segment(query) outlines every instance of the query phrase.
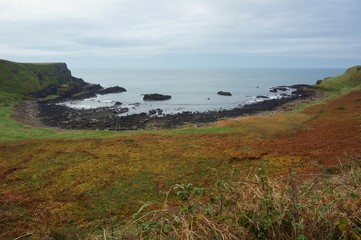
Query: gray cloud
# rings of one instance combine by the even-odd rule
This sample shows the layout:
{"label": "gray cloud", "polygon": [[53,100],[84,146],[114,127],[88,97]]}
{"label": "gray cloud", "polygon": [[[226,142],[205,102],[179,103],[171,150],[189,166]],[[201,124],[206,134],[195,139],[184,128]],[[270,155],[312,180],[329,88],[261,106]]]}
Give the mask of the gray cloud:
{"label": "gray cloud", "polygon": [[[227,54],[240,57],[298,57],[350,58],[360,61],[361,47],[359,42],[361,31],[358,27],[361,17],[359,13],[361,9],[361,3],[357,0],[288,1],[284,0],[206,0],[189,0],[175,1],[156,0],[152,1],[142,0],[113,0],[101,1],[79,0],[1,0],[0,5],[0,53],[6,57],[20,59],[24,57],[47,57],[96,59],[98,57],[125,60],[133,58],[158,58],[163,56],[172,57],[189,54],[193,57],[199,55],[221,55],[226,59]],[[201,57],[206,66],[206,57]]]}

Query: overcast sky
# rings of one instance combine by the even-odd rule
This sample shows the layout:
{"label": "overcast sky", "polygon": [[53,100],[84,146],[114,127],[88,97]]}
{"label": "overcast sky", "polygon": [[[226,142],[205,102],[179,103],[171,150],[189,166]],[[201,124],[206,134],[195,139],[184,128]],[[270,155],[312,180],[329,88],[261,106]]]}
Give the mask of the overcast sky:
{"label": "overcast sky", "polygon": [[239,67],[347,67],[361,63],[361,0],[355,0],[138,0],[0,0],[0,58],[16,61],[64,61],[74,68],[99,67],[139,68]]}

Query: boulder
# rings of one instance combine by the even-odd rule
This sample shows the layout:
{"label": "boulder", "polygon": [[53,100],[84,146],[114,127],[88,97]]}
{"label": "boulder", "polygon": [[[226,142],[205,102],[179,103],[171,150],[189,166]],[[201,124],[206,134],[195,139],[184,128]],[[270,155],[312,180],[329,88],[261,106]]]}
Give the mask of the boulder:
{"label": "boulder", "polygon": [[103,87],[99,84],[90,84],[86,86],[85,85],[84,90],[91,92],[95,92],[103,90]]}
{"label": "boulder", "polygon": [[100,90],[98,93],[102,95],[114,93],[120,93],[128,91],[125,88],[117,86],[113,86],[115,87],[111,87]]}
{"label": "boulder", "polygon": [[273,88],[269,90],[269,92],[276,93],[277,93],[277,90]]}
{"label": "boulder", "polygon": [[299,89],[304,88],[308,88],[313,87],[311,85],[307,84],[294,84],[296,85],[287,86],[290,88]]}
{"label": "boulder", "polygon": [[156,93],[152,94],[144,94],[143,99],[145,101],[161,101],[168,100],[172,98],[170,95],[164,95]]}
{"label": "boulder", "polygon": [[150,109],[148,113],[151,115],[154,115],[158,112],[154,109],[151,109],[151,111]]}
{"label": "boulder", "polygon": [[223,96],[232,96],[232,94],[230,92],[218,91],[217,94]]}
{"label": "boulder", "polygon": [[269,97],[261,95],[260,95],[255,98],[262,99],[268,99]]}
{"label": "boulder", "polygon": [[280,91],[286,91],[289,89],[287,87],[283,86],[277,86],[279,87],[274,87],[270,89],[270,92],[278,93],[276,92]]}

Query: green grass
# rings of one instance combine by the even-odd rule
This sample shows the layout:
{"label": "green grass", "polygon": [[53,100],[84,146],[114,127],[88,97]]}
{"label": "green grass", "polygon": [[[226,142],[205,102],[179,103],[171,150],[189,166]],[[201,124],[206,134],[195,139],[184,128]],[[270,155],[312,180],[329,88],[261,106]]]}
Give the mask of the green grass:
{"label": "green grass", "polygon": [[357,66],[349,68],[344,74],[343,74],[339,76],[331,78],[325,80],[320,84],[315,86],[317,87],[317,88],[328,96],[335,96],[344,95],[354,90],[360,89],[361,85],[361,66]]}
{"label": "green grass", "polygon": [[330,100],[347,94],[352,91],[357,90],[361,88],[361,66],[356,66],[350,68],[343,74],[339,76],[328,78],[325,79],[321,84],[315,85],[314,89],[325,95],[327,97],[309,103],[305,103],[300,105],[293,111],[290,113],[299,113],[305,110],[306,108],[324,103]]}
{"label": "green grass", "polygon": [[20,63],[12,62],[4,60],[0,60],[0,89],[5,92],[19,94],[24,95],[28,95],[37,91],[51,84],[62,84],[71,81],[71,73],[67,68],[65,63],[41,63],[37,64],[33,63]]}
{"label": "green grass", "polygon": [[13,141],[29,139],[35,139],[58,138],[68,138],[72,139],[77,138],[84,138],[113,136],[117,134],[116,133],[104,131],[68,131],[56,130],[45,128],[35,128],[30,126],[22,125],[10,117],[13,113],[14,106],[22,101],[22,96],[18,94],[0,92],[0,142],[9,141]]}

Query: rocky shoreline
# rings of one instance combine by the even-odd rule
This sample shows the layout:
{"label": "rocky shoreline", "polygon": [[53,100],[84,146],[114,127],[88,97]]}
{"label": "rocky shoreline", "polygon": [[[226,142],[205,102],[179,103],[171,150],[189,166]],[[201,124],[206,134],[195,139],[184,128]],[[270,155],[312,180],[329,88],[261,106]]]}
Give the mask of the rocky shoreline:
{"label": "rocky shoreline", "polygon": [[[295,107],[299,102],[310,101],[318,97],[312,86],[308,85],[294,85],[287,87],[295,89],[291,95],[283,94],[279,99],[273,99],[263,98],[258,102],[229,109],[215,111],[201,112],[185,112],[174,114],[163,114],[163,109],[155,109],[151,110],[147,113],[141,113],[124,116],[124,113],[128,112],[128,108],[122,107],[122,104],[117,102],[113,106],[88,109],[79,109],[71,108],[60,103],[69,99],[69,97],[47,101],[41,99],[34,101],[27,100],[20,104],[15,110],[13,118],[22,123],[38,127],[49,127],[61,129],[109,130],[117,131],[147,129],[172,129],[187,126],[201,126],[207,124],[213,123],[222,119],[248,116],[253,115],[264,115],[276,111],[287,111]],[[114,89],[110,88],[109,91],[123,91],[123,88],[118,87]],[[107,91],[109,89],[98,88],[94,88],[93,91]],[[276,87],[271,90],[282,91],[281,87]],[[79,95],[75,98],[70,99],[79,99]]]}
{"label": "rocky shoreline", "polygon": [[[70,72],[65,63],[57,63],[42,65],[23,64],[8,62],[2,62],[14,69],[10,78],[15,81],[27,81],[18,76],[31,76],[35,84],[32,89],[23,88],[24,95],[33,100],[27,100],[18,105],[12,117],[18,121],[27,125],[32,125],[38,127],[55,127],[61,129],[87,129],[112,130],[165,129],[176,128],[188,125],[193,125],[197,126],[211,123],[226,118],[231,118],[252,115],[276,110],[282,106],[289,103],[306,99],[311,99],[315,93],[313,86],[300,84],[289,86],[280,86],[271,88],[269,92],[278,93],[279,99],[272,99],[268,96],[254,96],[258,102],[225,110],[202,112],[186,112],[171,114],[164,114],[163,109],[147,109],[147,113],[132,114],[132,110],[123,106],[129,106],[117,101],[111,106],[92,109],[75,109],[63,105],[64,101],[81,100],[101,95],[126,92],[125,88],[117,86],[105,88],[98,84],[91,84],[86,82],[80,78],[73,77]],[[143,101],[165,101],[171,99],[172,95],[166,95],[155,93],[147,93],[143,95]],[[227,97],[232,96],[232,92],[218,91],[218,95]],[[320,84],[323,81],[319,80],[316,84]],[[296,90],[289,94],[291,89]],[[123,116],[127,111],[129,115]]]}
{"label": "rocky shoreline", "polygon": [[299,94],[277,99],[271,99],[258,102],[231,109],[215,111],[201,112],[185,112],[174,114],[160,115],[155,113],[161,113],[161,109],[146,113],[135,114],[126,116],[120,116],[120,114],[126,112],[128,109],[115,105],[111,107],[104,107],[92,109],[75,109],[54,103],[38,103],[38,112],[37,116],[44,125],[64,129],[78,129],[101,130],[113,130],[117,131],[128,130],[151,129],[172,129],[181,127],[187,125],[199,126],[217,121],[221,119],[239,117],[253,115],[265,112],[273,111],[288,103],[298,100],[313,98],[313,95],[307,94]]}

